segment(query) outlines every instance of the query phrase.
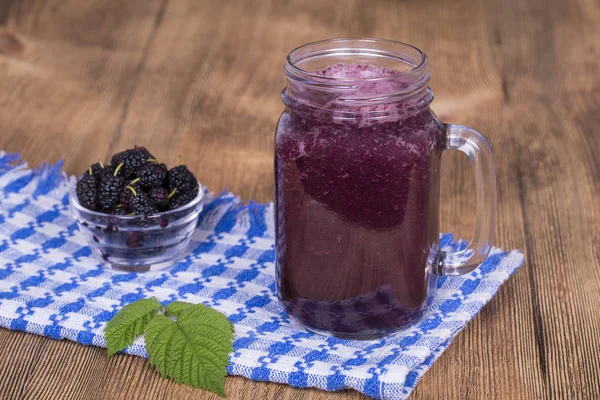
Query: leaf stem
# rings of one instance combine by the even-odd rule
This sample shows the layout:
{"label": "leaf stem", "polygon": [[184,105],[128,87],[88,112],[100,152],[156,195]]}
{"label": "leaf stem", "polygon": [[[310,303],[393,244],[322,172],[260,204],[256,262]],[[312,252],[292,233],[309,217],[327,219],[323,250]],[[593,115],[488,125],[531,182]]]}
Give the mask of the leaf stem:
{"label": "leaf stem", "polygon": [[118,176],[117,175],[119,171],[122,167],[124,164],[125,163],[121,163],[115,168],[114,175],[114,176]]}

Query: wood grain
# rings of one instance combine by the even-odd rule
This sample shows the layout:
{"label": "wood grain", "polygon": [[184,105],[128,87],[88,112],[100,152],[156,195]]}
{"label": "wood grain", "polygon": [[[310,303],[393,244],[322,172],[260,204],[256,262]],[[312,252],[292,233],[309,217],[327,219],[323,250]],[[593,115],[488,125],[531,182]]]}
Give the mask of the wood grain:
{"label": "wood grain", "polygon": [[[436,100],[433,107],[442,120],[470,125],[485,134],[495,154],[499,189],[499,213],[495,245],[505,248],[519,248],[526,252],[527,264],[503,286],[498,294],[455,340],[417,386],[414,399],[522,399],[600,399],[600,161],[600,5],[594,0],[415,1],[355,0],[322,2],[316,0],[242,1],[176,0],[88,1],[0,0],[0,148],[19,153],[33,165],[65,158],[65,171],[78,174],[91,160],[106,159],[113,151],[135,144],[146,144],[161,158],[173,163],[179,155],[212,191],[227,187],[245,199],[272,200],[272,156],[274,127],[282,107],[278,94],[284,84],[282,69],[287,51],[308,41],[337,36],[383,37],[408,42],[424,50],[430,58]],[[0,329],[0,397],[10,399],[81,399],[216,398],[204,392],[161,379],[145,360],[126,355],[107,360],[105,350]],[[466,212],[475,197],[467,159],[450,153],[444,156],[442,227],[468,238],[475,218]],[[329,393],[229,377],[226,388],[230,399],[364,399],[356,392]]]}

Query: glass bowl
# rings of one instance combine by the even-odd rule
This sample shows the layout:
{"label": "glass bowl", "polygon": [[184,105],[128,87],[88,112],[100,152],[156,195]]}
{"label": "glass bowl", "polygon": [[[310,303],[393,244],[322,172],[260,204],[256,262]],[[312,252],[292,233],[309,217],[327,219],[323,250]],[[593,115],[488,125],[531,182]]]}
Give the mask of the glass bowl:
{"label": "glass bowl", "polygon": [[76,195],[76,185],[71,185],[69,196],[70,209],[90,247],[94,253],[113,269],[131,272],[155,271],[169,267],[184,256],[192,235],[197,225],[199,215],[203,207],[204,191],[199,183],[199,192],[197,197],[189,203],[177,209],[150,215],[122,216],[105,214],[89,210],[80,205]]}

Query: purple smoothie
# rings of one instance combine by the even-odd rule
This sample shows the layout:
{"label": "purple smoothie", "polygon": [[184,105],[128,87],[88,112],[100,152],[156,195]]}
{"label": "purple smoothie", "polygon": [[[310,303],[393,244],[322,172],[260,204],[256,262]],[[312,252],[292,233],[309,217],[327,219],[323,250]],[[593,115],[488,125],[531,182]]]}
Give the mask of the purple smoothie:
{"label": "purple smoothie", "polygon": [[[283,93],[287,107],[278,124],[275,161],[276,181],[277,263],[278,293],[287,312],[309,328],[348,337],[376,336],[397,330],[420,317],[427,304],[428,285],[435,284],[431,270],[432,264],[437,262],[439,179],[443,130],[429,109],[430,95],[425,88],[418,97],[374,104],[358,100],[393,93],[411,86],[415,82],[393,70],[368,65],[336,64],[314,74],[319,76],[343,79],[387,77],[391,79],[361,81],[351,89],[331,95],[299,88]],[[380,118],[372,118],[379,111]]]}

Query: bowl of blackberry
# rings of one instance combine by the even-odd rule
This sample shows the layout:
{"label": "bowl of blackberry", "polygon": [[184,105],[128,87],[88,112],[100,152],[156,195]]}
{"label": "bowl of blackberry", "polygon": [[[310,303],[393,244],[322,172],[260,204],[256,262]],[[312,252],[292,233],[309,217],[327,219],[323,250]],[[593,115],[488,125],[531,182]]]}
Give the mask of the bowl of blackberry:
{"label": "bowl of blackberry", "polygon": [[145,147],[135,147],[113,155],[109,163],[98,162],[91,165],[71,187],[69,197],[70,207],[79,227],[94,253],[113,269],[135,272],[160,270],[172,265],[185,254],[203,206],[204,191],[194,176],[185,165],[178,165],[170,169],[158,161]]}

